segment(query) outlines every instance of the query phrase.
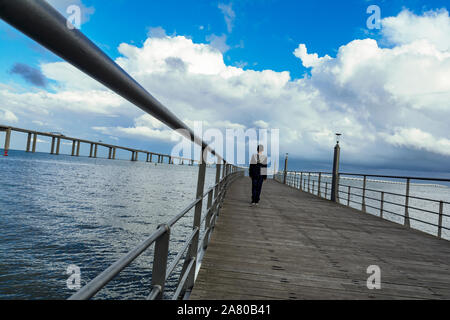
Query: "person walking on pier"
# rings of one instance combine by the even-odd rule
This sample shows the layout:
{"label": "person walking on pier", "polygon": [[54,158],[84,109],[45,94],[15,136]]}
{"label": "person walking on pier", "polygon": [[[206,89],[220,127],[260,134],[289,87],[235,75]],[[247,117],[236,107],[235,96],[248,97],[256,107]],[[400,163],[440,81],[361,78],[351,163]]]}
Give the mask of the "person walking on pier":
{"label": "person walking on pier", "polygon": [[264,149],[263,145],[258,145],[257,149],[257,153],[253,155],[250,162],[249,171],[249,175],[252,180],[252,199],[251,206],[257,206],[260,200],[260,196],[262,188],[263,181],[267,179],[267,157],[263,153]]}

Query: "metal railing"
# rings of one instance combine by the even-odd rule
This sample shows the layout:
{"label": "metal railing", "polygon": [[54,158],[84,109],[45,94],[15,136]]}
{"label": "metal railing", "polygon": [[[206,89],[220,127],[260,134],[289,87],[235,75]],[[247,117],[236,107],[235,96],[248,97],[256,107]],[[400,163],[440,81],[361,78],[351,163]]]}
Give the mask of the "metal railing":
{"label": "metal railing", "polygon": [[[151,278],[152,287],[147,297],[147,300],[162,299],[167,281],[184,257],[183,267],[178,277],[178,285],[171,299],[188,298],[194,285],[197,266],[207,247],[226,193],[228,185],[243,173],[242,169],[231,165],[223,165],[218,164],[216,168],[216,183],[205,192],[202,191],[205,178],[205,165],[200,165],[197,187],[197,198],[184,209],[166,223],[158,226],[155,232],[129,252],[101,273],[68,299],[73,300],[90,299],[112,280],[117,275],[154,244],[154,255]],[[170,265],[167,265],[169,252],[170,232],[173,227],[179,220],[187,215],[193,209],[195,210],[192,231]],[[206,212],[202,218],[202,207],[205,197],[207,202]],[[203,223],[204,227],[203,239],[200,239],[200,231]]]}
{"label": "metal railing", "polygon": [[[238,176],[242,174],[239,168],[229,164],[200,137],[173,113],[155,98],[79,30],[75,28],[68,28],[67,20],[45,0],[0,0],[0,18],[74,66],[141,109],[191,141],[201,146],[196,198],[189,206],[166,224],[162,225],[148,238],[122,258],[100,274],[69,299],[87,299],[93,296],[121,271],[151,246],[155,243],[152,277],[152,289],[147,298],[152,299],[163,298],[165,282],[185,253],[184,263],[177,288],[173,298],[181,296],[187,297],[194,283],[196,267],[201,257],[198,250],[201,223],[205,223],[206,232],[202,242],[202,248],[206,247],[212,229],[228,185]],[[170,239],[170,229],[176,222],[187,214],[191,209],[195,210],[192,232],[186,241],[185,246],[171,265],[167,268],[168,252],[168,246]],[[209,152],[217,158],[216,184],[204,194],[204,185],[206,164],[204,160]],[[204,197],[208,197],[206,216],[202,219],[201,215]],[[7,134],[11,135],[11,129],[6,128]],[[220,176],[221,167],[223,162],[223,172]],[[51,138],[63,138],[58,135]]]}
{"label": "metal railing", "polygon": [[[410,181],[418,181],[450,183],[450,179],[421,177],[381,175],[361,174],[355,173],[339,173],[338,179],[337,202],[344,205],[361,210],[362,212],[374,214],[384,219],[389,219],[385,214],[393,215],[389,218],[398,217],[390,220],[418,230],[433,234],[439,238],[443,238],[443,230],[450,231],[450,228],[444,225],[444,218],[450,218],[450,215],[446,213],[444,209],[450,208],[450,202],[443,199],[435,199],[411,194],[411,186],[433,186],[429,184],[415,184]],[[331,200],[331,190],[332,172],[320,172],[289,171],[275,174],[274,179],[281,183],[285,182],[288,185],[299,190],[313,194],[319,197]],[[373,183],[396,184],[405,186],[405,193],[376,189],[367,186],[368,182]],[[358,181],[362,186],[351,185],[342,181],[353,181],[352,177],[359,177]],[[435,230],[429,230],[426,228],[417,228],[411,225],[411,221],[417,222],[421,226],[426,225],[431,227]],[[423,220],[426,213],[433,216],[437,222]],[[414,200],[423,202],[428,204],[421,206],[411,204]],[[437,207],[437,211],[425,207],[430,205]],[[415,211],[422,214],[418,215],[411,216],[411,211]],[[383,178],[386,180],[372,180],[368,178]],[[386,209],[387,205],[398,209]]]}

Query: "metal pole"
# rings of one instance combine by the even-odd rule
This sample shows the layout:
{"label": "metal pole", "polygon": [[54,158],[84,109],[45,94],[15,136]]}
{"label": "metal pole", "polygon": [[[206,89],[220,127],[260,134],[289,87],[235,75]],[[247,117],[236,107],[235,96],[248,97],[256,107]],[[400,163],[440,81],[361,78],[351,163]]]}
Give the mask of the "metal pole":
{"label": "metal pole", "polygon": [[[202,211],[203,197],[204,187],[206,168],[206,162],[202,161],[204,148],[202,148],[202,152],[200,156],[201,162],[200,160],[199,166],[197,186],[196,199],[201,199],[196,205],[195,207],[193,225],[192,229],[195,230],[195,229],[200,230],[201,215]],[[184,286],[184,291],[191,289],[193,287],[195,279],[195,273],[197,261],[196,262],[197,257],[199,238],[199,231],[193,238],[189,247],[188,252],[185,259],[181,275],[183,275],[185,271],[191,262],[192,259],[194,259],[194,264],[191,269],[190,273]]]}
{"label": "metal pole", "polygon": [[148,152],[147,155],[146,162],[150,162],[149,161],[150,154]]}
{"label": "metal pole", "polygon": [[108,159],[111,159],[112,157],[112,147],[109,147]]}
{"label": "metal pole", "polygon": [[384,199],[385,193],[383,192],[381,192],[380,210],[380,218],[383,218],[384,203]]}
{"label": "metal pole", "polygon": [[93,155],[93,145],[91,142],[90,147],[90,153],[89,157],[92,157]]}
{"label": "metal pole", "polygon": [[113,150],[112,159],[115,160],[116,158],[116,148],[113,148]]}
{"label": "metal pole", "polygon": [[[169,250],[170,234],[170,227],[167,225],[163,225],[167,231],[157,239],[155,245],[154,257],[152,273],[152,287],[155,288],[155,287],[159,289],[159,292],[155,299],[162,299],[165,287],[167,267],[168,254]],[[162,226],[160,225],[158,228]]]}
{"label": "metal pole", "polygon": [[410,178],[407,178],[406,188],[405,205],[405,213],[404,218],[405,216],[404,224],[406,227],[410,227],[409,214],[408,205],[409,207],[409,202],[410,184]]}
{"label": "metal pole", "polygon": [[95,144],[94,149],[94,158],[97,158],[98,144]]}
{"label": "metal pole", "polygon": [[362,202],[362,206],[361,210],[364,212],[366,212],[365,193],[366,195],[366,186],[367,176],[364,175],[363,183],[363,187]]}
{"label": "metal pole", "polygon": [[300,189],[303,190],[304,189],[303,186],[303,172],[301,172],[300,179]]}
{"label": "metal pole", "polygon": [[216,173],[215,182],[216,186],[214,192],[214,199],[216,199],[218,195],[219,190],[219,186],[218,184],[220,180],[221,170],[221,165],[222,164],[218,163],[216,165]]}
{"label": "metal pole", "polygon": [[443,203],[442,199],[439,204],[439,215],[438,232],[438,238],[442,238],[442,230],[443,212]]}
{"label": "metal pole", "polygon": [[283,183],[286,184],[287,173],[288,161],[288,153],[286,153],[285,159],[284,174],[284,179]]}
{"label": "metal pole", "polygon": [[31,148],[31,136],[32,136],[31,132],[29,132],[27,138],[27,143],[26,152],[30,152]]}
{"label": "metal pole", "polygon": [[322,173],[319,173],[318,182],[318,196],[321,197],[321,177]]}
{"label": "metal pole", "polygon": [[311,179],[311,173],[308,173],[308,182],[307,189],[308,193],[310,193],[310,189]]}
{"label": "metal pole", "polygon": [[339,176],[339,168],[340,148],[339,143],[336,143],[336,145],[334,149],[333,172],[332,180],[331,193],[331,201],[337,202],[338,196]]}
{"label": "metal pole", "polygon": [[348,193],[347,206],[350,206],[350,202],[351,188],[352,187],[348,186]]}

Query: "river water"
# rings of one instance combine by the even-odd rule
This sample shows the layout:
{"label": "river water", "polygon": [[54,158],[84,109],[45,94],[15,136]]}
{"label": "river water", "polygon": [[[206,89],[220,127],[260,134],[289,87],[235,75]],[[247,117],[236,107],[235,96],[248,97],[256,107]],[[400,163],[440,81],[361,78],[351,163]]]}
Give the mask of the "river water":
{"label": "river water", "polygon": [[[1,184],[0,189],[0,299],[65,299],[76,291],[68,289],[66,282],[69,276],[65,273],[69,265],[79,266],[81,273],[81,285],[85,284],[154,232],[159,224],[166,222],[193,201],[195,197],[198,167],[125,161],[60,155],[56,156],[40,153],[33,154],[19,151],[11,151],[9,157],[0,157]],[[153,250],[149,250],[118,275],[110,284],[97,294],[96,298],[142,299],[149,295]],[[193,210],[179,222],[171,232],[170,254],[169,263],[174,257],[192,230],[193,214]],[[214,184],[215,168],[207,168],[205,187]],[[167,293],[174,289],[175,281],[171,281]]]}

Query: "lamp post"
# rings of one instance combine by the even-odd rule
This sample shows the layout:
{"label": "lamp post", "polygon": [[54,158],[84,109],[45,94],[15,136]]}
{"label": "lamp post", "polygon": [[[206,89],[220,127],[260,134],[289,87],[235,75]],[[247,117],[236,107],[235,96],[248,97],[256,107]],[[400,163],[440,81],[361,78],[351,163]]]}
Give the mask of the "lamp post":
{"label": "lamp post", "polygon": [[331,201],[332,201],[336,202],[339,196],[338,194],[339,186],[339,168],[340,148],[339,144],[340,136],[343,134],[337,133],[336,134],[336,144],[334,150],[333,170],[332,175],[332,184],[331,197]]}
{"label": "lamp post", "polygon": [[286,184],[287,174],[288,157],[288,153],[286,153],[285,159],[284,174],[284,179],[283,183]]}

